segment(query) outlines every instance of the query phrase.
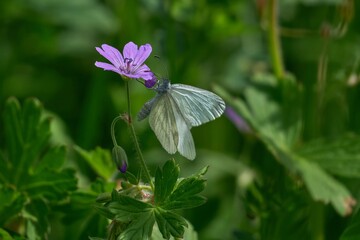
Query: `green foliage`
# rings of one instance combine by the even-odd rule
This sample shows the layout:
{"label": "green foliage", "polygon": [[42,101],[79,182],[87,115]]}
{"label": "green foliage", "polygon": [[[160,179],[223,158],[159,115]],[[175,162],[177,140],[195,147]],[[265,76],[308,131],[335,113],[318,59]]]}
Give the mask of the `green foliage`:
{"label": "green foliage", "polygon": [[155,175],[155,188],[153,193],[148,186],[136,185],[119,191],[113,190],[111,197],[107,202],[103,194],[97,200],[104,203],[103,207],[99,208],[101,213],[113,221],[113,227],[109,234],[109,239],[151,239],[155,223],[163,238],[170,239],[171,236],[175,238],[182,238],[185,233],[185,227],[189,227],[187,221],[173,210],[193,208],[205,203],[205,199],[197,194],[204,190],[206,180],[202,178],[206,172],[207,168],[201,170],[199,173],[184,179],[179,179],[179,169],[174,160],[168,160],[162,168],[158,168]]}
{"label": "green foliage", "polygon": [[57,204],[66,198],[70,192],[76,189],[76,181],[73,170],[61,168],[64,164],[66,151],[64,147],[52,146],[49,144],[50,132],[50,119],[43,117],[43,110],[41,105],[37,99],[29,99],[24,102],[22,107],[15,98],[10,98],[6,104],[4,114],[4,128],[6,144],[6,148],[3,152],[1,161],[2,167],[0,171],[1,180],[0,185],[0,194],[2,201],[0,205],[0,225],[5,227],[11,224],[17,224],[21,226],[22,222],[25,223],[25,235],[30,239],[38,239],[45,238],[48,234],[50,229],[48,217],[48,214],[52,206]]}
{"label": "green foliage", "polygon": [[87,151],[83,149],[78,146],[74,148],[76,152],[80,154],[80,155],[98,175],[104,179],[109,179],[112,175],[114,172],[114,164],[111,157],[111,153],[107,150],[98,147],[91,151]]}
{"label": "green foliage", "polygon": [[[293,149],[294,144],[299,141],[301,123],[299,118],[294,118],[298,121],[289,121],[294,115],[298,115],[298,109],[302,107],[298,105],[293,105],[293,110],[282,111],[291,100],[295,103],[300,101],[296,99],[288,99],[284,93],[292,92],[293,96],[300,96],[293,82],[288,80],[286,85],[278,85],[276,78],[266,76],[259,76],[254,79],[254,85],[247,88],[244,93],[247,103],[238,98],[234,99],[218,87],[218,92],[229,102],[231,102],[236,109],[252,126],[260,138],[280,163],[281,163],[293,174],[298,175],[303,179],[304,183],[314,200],[321,201],[325,203],[331,203],[338,212],[342,215],[351,214],[354,201],[350,193],[345,186],[336,180],[321,168],[321,165],[313,162],[313,155],[308,153],[308,157],[302,156],[296,153]],[[341,144],[337,144],[338,148],[332,145],[332,151],[341,151],[352,158],[356,157],[353,151],[346,151]],[[278,96],[282,97],[281,101],[275,99]],[[328,149],[327,146],[322,148]],[[322,159],[326,161],[329,159]],[[341,161],[341,159],[336,160]]]}

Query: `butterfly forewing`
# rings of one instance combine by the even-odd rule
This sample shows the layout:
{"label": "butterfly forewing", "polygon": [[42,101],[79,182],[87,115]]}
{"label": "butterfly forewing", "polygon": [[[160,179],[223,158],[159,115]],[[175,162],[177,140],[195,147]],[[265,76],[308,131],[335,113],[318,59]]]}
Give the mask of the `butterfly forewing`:
{"label": "butterfly forewing", "polygon": [[206,90],[201,89],[187,85],[179,84],[173,84],[170,89],[172,97],[178,106],[184,117],[192,126],[198,126],[205,123],[210,121],[222,115],[225,109],[225,103],[220,97],[213,93]]}
{"label": "butterfly forewing", "polygon": [[157,98],[153,103],[149,118],[149,122],[152,129],[165,150],[171,154],[174,154],[177,150],[178,141],[179,137],[175,119],[174,110],[170,101],[170,99],[167,94],[163,94]]}

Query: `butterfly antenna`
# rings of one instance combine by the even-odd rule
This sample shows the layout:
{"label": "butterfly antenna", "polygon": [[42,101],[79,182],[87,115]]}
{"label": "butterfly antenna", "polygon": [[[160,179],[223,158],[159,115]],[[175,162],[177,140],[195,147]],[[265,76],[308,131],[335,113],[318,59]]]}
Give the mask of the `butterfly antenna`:
{"label": "butterfly antenna", "polygon": [[[164,63],[164,62],[160,61],[163,60],[157,55],[155,55],[154,58],[155,58],[160,62],[161,62],[162,66],[162,72],[165,72],[166,73],[165,78],[168,79],[169,79],[169,72],[167,67]],[[158,78],[162,78],[163,79],[164,77],[160,77]],[[156,74],[157,78],[158,76]]]}

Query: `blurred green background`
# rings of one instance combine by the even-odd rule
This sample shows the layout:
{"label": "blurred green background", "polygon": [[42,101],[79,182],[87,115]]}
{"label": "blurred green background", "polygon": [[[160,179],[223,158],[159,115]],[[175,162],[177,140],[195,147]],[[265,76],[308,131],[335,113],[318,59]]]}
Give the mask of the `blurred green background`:
{"label": "blurred green background", "polygon": [[[151,57],[145,62],[156,74],[169,78],[174,83],[183,83],[210,90],[217,84],[235,96],[242,97],[242,92],[251,82],[254,75],[273,72],[274,68],[270,49],[268,7],[270,0],[163,0],[6,0],[0,2],[0,112],[4,111],[5,100],[12,95],[22,102],[29,97],[36,97],[55,118],[53,141],[70,146],[75,144],[88,151],[98,146],[111,150],[110,124],[114,117],[126,111],[126,99],[124,85],[119,76],[112,72],[105,72],[94,66],[95,61],[107,61],[94,50],[104,42],[121,50],[127,42],[132,41],[139,45],[150,43],[153,48],[152,56],[158,55],[161,60]],[[179,155],[174,156],[182,168],[182,174],[188,175],[205,166],[210,165],[206,194],[208,201],[204,206],[184,213],[199,234],[200,239],[338,239],[351,219],[339,216],[331,207],[318,207],[321,203],[311,202],[306,194],[296,203],[292,202],[303,192],[294,190],[295,184],[253,132],[242,131],[224,114],[220,119],[192,130],[199,158],[192,162],[185,160]],[[334,138],[349,132],[360,134],[360,114],[358,104],[360,100],[359,74],[360,42],[359,2],[348,0],[278,0],[277,4],[279,17],[279,32],[285,69],[294,76],[303,94],[301,107],[303,123],[301,143],[321,137]],[[169,157],[162,148],[146,121],[134,123],[146,159],[151,165],[152,172],[158,164],[163,164]],[[126,125],[120,123],[117,127],[118,142],[127,152],[131,171],[137,169],[136,155]],[[154,96],[154,92],[133,81],[131,85],[132,115],[136,114],[147,100]],[[84,162],[72,156],[69,165],[75,166],[80,173],[80,187],[84,187],[97,178],[97,174]],[[284,227],[292,217],[298,218],[300,214],[305,214],[297,230],[305,228],[307,238]],[[356,181],[346,179],[355,198],[360,197]],[[282,204],[293,204],[300,212],[281,212]],[[311,204],[309,208],[321,212],[307,215],[300,206]],[[266,225],[273,221],[278,224],[272,230],[272,234],[267,233]],[[55,219],[53,236],[64,227]],[[4,147],[5,137],[0,131],[0,145]],[[306,221],[315,222],[312,228],[307,226]],[[290,232],[298,237],[289,237]],[[316,224],[321,225],[317,233]],[[250,198],[245,192],[251,192]]]}

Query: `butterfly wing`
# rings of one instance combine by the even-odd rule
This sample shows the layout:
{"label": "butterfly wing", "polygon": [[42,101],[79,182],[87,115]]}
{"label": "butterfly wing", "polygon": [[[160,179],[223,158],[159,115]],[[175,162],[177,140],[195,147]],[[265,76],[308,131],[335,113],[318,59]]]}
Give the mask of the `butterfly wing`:
{"label": "butterfly wing", "polygon": [[189,159],[192,160],[196,157],[195,148],[192,136],[190,130],[191,127],[188,123],[184,118],[177,104],[169,93],[164,93],[159,96],[154,102],[150,113],[149,120],[150,125],[155,134],[165,150],[170,154],[174,154],[178,150],[180,154]]}
{"label": "butterfly wing", "polygon": [[198,88],[192,86],[181,84],[173,84],[170,89],[172,97],[178,106],[183,116],[188,123],[192,126],[198,126],[205,123],[213,120],[221,116],[225,109],[225,104],[223,100],[217,95],[209,91]]}

